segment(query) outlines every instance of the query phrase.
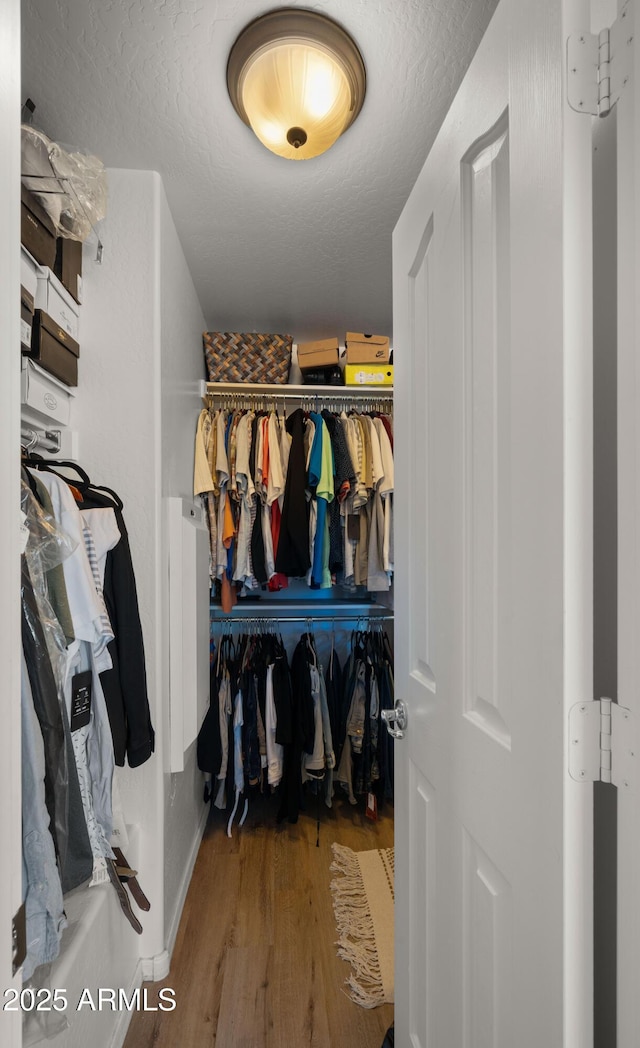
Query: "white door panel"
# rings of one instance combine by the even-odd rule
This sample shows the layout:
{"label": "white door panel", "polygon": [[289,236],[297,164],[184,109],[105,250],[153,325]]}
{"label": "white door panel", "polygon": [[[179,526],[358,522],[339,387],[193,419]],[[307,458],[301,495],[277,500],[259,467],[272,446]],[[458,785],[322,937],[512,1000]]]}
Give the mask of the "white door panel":
{"label": "white door panel", "polygon": [[[0,197],[3,201],[3,233],[0,239],[0,321],[2,353],[2,376],[0,382],[0,585],[0,665],[2,669],[0,753],[0,837],[2,844],[0,873],[0,1008],[11,1001],[4,993],[11,987],[21,989],[21,975],[12,976],[11,920],[22,900],[21,865],[22,844],[21,821],[20,734],[20,568],[18,539],[19,509],[19,348],[20,338],[18,309],[20,242],[20,207],[18,190],[20,169],[19,113],[20,109],[20,0],[5,0],[0,7],[0,140],[2,144],[2,161],[0,165]],[[0,1015],[0,1043],[8,1048],[17,1048],[22,1042],[21,1013],[1,1010]]]}
{"label": "white door panel", "polygon": [[[628,80],[617,105],[618,303],[618,701],[631,710],[638,731],[640,716],[640,282],[640,46],[637,33],[638,6],[630,0],[620,5],[619,18],[624,16],[627,27],[623,37],[628,50]],[[618,1048],[637,1048],[640,1028],[640,905],[638,901],[638,886],[640,882],[640,785],[637,772],[629,786],[618,789]]]}
{"label": "white door panel", "polygon": [[[588,1045],[591,1039],[590,834],[591,790],[567,779],[565,713],[572,702],[591,697],[591,485],[590,286],[590,255],[575,233],[581,222],[590,230],[590,124],[563,108],[563,40],[587,6],[552,0],[502,0],[394,232],[394,341],[396,360],[396,458],[398,465],[396,531],[396,691],[409,710],[406,737],[396,744],[396,1034],[400,1048],[529,1048]],[[564,188],[569,169],[585,163],[585,185],[567,206]],[[564,898],[570,880],[573,902]]]}

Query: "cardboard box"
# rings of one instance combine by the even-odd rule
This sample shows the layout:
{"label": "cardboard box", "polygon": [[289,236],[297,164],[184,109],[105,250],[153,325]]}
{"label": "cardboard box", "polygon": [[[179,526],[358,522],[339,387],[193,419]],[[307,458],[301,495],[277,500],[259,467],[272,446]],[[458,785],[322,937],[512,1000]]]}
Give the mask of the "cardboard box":
{"label": "cardboard box", "polygon": [[77,386],[79,344],[44,311],[36,308],[32,336],[30,356],[37,360],[40,366],[69,386]]}
{"label": "cardboard box", "polygon": [[82,242],[62,237],[57,237],[56,256],[53,269],[56,276],[78,304],[82,302]]}
{"label": "cardboard box", "polygon": [[345,386],[393,386],[393,365],[380,366],[370,365],[359,365],[347,364],[345,368]]}
{"label": "cardboard box", "polygon": [[22,185],[21,190],[21,241],[36,261],[46,266],[52,267],[55,261],[56,247],[55,227],[52,221],[40,204],[30,192]]}
{"label": "cardboard box", "polygon": [[48,421],[54,421],[63,425],[68,425],[70,420],[70,411],[71,397],[75,395],[71,389],[53,376],[45,371],[29,358],[23,358],[21,376],[21,404],[27,407],[37,416]]}
{"label": "cardboard box", "polygon": [[38,274],[35,302],[36,309],[42,310],[76,342],[79,342],[79,308],[77,304],[50,268],[43,267]]}
{"label": "cardboard box", "polygon": [[370,363],[387,363],[389,359],[389,337],[355,332],[346,332],[346,348],[347,364]]}
{"label": "cardboard box", "polygon": [[339,364],[339,347],[337,337],[308,343],[302,343],[297,345],[298,365],[302,371]]}

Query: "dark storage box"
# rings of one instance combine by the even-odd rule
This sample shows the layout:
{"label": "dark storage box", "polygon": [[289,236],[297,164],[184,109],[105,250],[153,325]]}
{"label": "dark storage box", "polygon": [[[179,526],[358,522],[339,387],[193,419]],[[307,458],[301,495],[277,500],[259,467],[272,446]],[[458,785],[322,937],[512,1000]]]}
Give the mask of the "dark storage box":
{"label": "dark storage box", "polygon": [[81,303],[82,277],[82,242],[62,237],[58,237],[56,244],[56,255],[53,270],[55,274],[77,303]]}
{"label": "dark storage box", "polygon": [[340,386],[344,385],[343,373],[339,365],[330,366],[314,369],[305,369],[303,372],[303,380],[305,385],[323,385]]}
{"label": "dark storage box", "polygon": [[21,242],[37,262],[53,269],[56,253],[55,225],[31,192],[21,186]]}
{"label": "dark storage box", "polygon": [[47,371],[69,386],[77,386],[79,346],[77,342],[42,310],[38,309],[35,313],[30,355]]}
{"label": "dark storage box", "polygon": [[209,381],[214,382],[287,383],[291,358],[292,336],[276,334],[214,332],[205,332],[203,336],[204,351]]}

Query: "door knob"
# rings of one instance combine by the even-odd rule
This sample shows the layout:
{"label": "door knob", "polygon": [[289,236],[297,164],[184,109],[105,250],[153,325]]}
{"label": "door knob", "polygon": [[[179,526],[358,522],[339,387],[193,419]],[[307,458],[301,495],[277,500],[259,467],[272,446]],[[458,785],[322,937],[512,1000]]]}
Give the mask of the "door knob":
{"label": "door knob", "polygon": [[[400,700],[396,700],[394,707],[395,708],[381,711],[381,715],[386,724],[389,734],[396,739],[402,739],[404,736],[404,731],[407,726],[407,709],[404,703]],[[393,727],[394,723],[398,727]]]}

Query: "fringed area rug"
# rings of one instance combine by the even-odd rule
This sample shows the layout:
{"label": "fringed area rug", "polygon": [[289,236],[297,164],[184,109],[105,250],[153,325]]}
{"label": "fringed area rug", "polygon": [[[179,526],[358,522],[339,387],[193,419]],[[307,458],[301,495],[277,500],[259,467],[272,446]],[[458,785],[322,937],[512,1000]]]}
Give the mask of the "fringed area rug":
{"label": "fringed area rug", "polygon": [[333,905],[338,934],[338,955],[351,965],[352,973],[346,981],[349,987],[348,996],[361,1007],[372,1008],[384,1003],[394,1003],[394,849],[355,852],[334,842],[332,846],[334,858],[330,868],[335,875],[331,882]]}

